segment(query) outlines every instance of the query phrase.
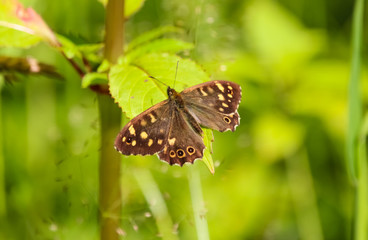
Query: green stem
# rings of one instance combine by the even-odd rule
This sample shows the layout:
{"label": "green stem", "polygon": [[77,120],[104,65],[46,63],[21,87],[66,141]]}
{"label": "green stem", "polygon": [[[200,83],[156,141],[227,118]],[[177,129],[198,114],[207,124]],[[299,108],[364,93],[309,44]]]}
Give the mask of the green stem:
{"label": "green stem", "polygon": [[351,69],[349,85],[348,114],[348,130],[347,134],[346,147],[348,170],[355,186],[356,193],[355,200],[356,204],[354,218],[354,239],[359,240],[367,239],[368,234],[367,231],[368,213],[367,204],[368,196],[367,183],[368,179],[366,143],[367,125],[367,121],[364,123],[362,135],[359,140],[359,129],[361,128],[362,118],[362,102],[360,93],[361,67],[361,58],[363,31],[364,9],[364,0],[356,0],[353,16],[352,35],[352,50]]}
{"label": "green stem", "polygon": [[[121,206],[122,202],[121,195],[121,156],[113,147],[116,136],[120,130],[121,115],[121,111],[109,95],[99,94],[98,99],[100,116],[101,134],[101,147],[99,173],[99,193],[100,225],[100,240],[115,240],[119,239],[119,233],[121,214]],[[109,0],[106,9],[106,23],[105,28],[106,32],[105,41],[105,58],[112,63],[116,63],[117,59],[123,53],[124,35],[124,0]]]}
{"label": "green stem", "polygon": [[288,182],[292,201],[294,207],[300,239],[304,239],[323,240],[324,238],[322,228],[322,226],[319,215],[315,190],[311,171],[307,154],[304,149],[302,152],[289,157],[286,160]]}
{"label": "green stem", "polygon": [[362,109],[362,105],[360,91],[361,62],[362,37],[363,27],[363,20],[364,0],[356,0],[355,7],[353,16],[353,20],[352,45],[352,51],[351,68],[348,95],[348,130],[346,136],[346,156],[347,162],[348,172],[354,184],[356,182],[357,168],[356,170],[357,158],[357,143],[360,126],[361,128]]}
{"label": "green stem", "polygon": [[4,166],[3,147],[3,143],[2,138],[3,134],[2,117],[2,95],[1,93],[2,83],[4,80],[5,79],[1,79],[1,75],[0,77],[0,217],[4,217],[6,214],[6,204],[5,185],[5,175]]}
{"label": "green stem", "polygon": [[368,179],[368,168],[367,164],[368,156],[367,146],[368,128],[368,115],[367,113],[364,123],[359,143],[358,160],[358,171],[357,188],[357,192],[356,201],[357,201],[355,217],[356,217],[355,234],[355,240],[364,240],[368,239],[368,209],[367,205],[368,201],[368,185],[367,187]]}
{"label": "green stem", "polygon": [[99,172],[99,202],[101,231],[100,234],[101,240],[115,240],[119,239],[118,230],[120,228],[121,210],[121,188],[120,184],[121,170],[121,156],[113,147],[116,136],[120,129],[121,111],[113,101],[109,95],[98,94],[98,101],[100,116],[101,146]]}
{"label": "green stem", "polygon": [[175,240],[179,239],[176,232],[175,228],[173,224],[166,205],[162,195],[153,177],[149,171],[145,169],[136,169],[135,172],[135,176],[140,187],[154,217],[159,231],[160,238],[164,240]]}
{"label": "green stem", "polygon": [[202,194],[201,181],[200,176],[198,171],[194,166],[189,173],[188,176],[189,185],[191,196],[193,210],[195,223],[197,232],[197,239],[200,240],[209,240],[210,238],[209,236],[207,220],[205,215],[206,213],[206,209],[204,205],[203,192]]}
{"label": "green stem", "polygon": [[112,63],[116,63],[118,57],[122,55],[123,51],[124,41],[124,0],[109,0],[106,9],[106,22],[105,29],[106,33],[105,38],[105,50],[104,54],[106,59]]}

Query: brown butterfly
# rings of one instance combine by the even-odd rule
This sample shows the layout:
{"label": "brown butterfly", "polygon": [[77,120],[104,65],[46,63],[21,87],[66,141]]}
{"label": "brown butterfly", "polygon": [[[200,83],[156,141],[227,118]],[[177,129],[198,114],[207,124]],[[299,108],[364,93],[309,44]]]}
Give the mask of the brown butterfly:
{"label": "brown butterfly", "polygon": [[160,159],[172,164],[177,164],[181,166],[187,162],[193,163],[195,159],[202,158],[205,147],[202,136],[202,132],[201,126],[223,132],[229,130],[234,131],[239,124],[240,118],[237,111],[241,98],[241,88],[238,84],[227,81],[210,81],[190,87],[179,93],[169,87],[167,89],[168,99],[153,106],[132,119],[121,131],[118,135],[115,141],[115,149],[125,155],[151,155],[157,153]]}

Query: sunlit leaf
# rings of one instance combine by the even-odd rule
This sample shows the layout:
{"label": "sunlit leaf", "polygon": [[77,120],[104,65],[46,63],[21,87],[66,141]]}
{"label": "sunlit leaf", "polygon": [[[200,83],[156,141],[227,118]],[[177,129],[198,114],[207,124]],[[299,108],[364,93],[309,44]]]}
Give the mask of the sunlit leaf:
{"label": "sunlit leaf", "polygon": [[78,48],[85,58],[92,62],[99,63],[102,61],[103,57],[103,46],[105,46],[101,43],[96,43],[98,44],[87,44],[77,45]]}
{"label": "sunlit leaf", "polygon": [[127,18],[131,17],[134,14],[141,9],[141,8],[144,4],[145,0],[125,0],[124,13],[124,17]]}
{"label": "sunlit leaf", "polygon": [[99,67],[98,66],[97,72],[106,72],[110,69],[111,65],[109,61],[105,60],[103,60]]}
{"label": "sunlit leaf", "polygon": [[10,47],[25,48],[29,48],[42,41],[42,38],[38,36],[27,33],[13,29],[0,26],[0,46],[3,47]]}
{"label": "sunlit leaf", "polygon": [[[144,4],[145,0],[125,0],[124,13],[124,17],[127,18],[131,17],[134,14],[141,9],[141,8]],[[108,1],[109,0],[97,0],[100,2],[105,6],[107,5]]]}
{"label": "sunlit leaf", "polygon": [[76,57],[81,58],[82,56],[82,55],[78,48],[72,41],[65,37],[60,35],[57,36],[57,37],[62,46],[61,45],[62,50],[67,57],[71,59],[72,58]]}
{"label": "sunlit leaf", "polygon": [[88,73],[83,77],[82,82],[82,87],[85,88],[86,88],[92,85],[103,84],[107,84],[108,82],[107,78],[107,74],[105,73],[101,73],[91,72],[93,73]]}
{"label": "sunlit leaf", "polygon": [[48,26],[39,14],[35,12],[33,8],[25,8],[22,4],[15,0],[10,1],[4,1],[0,8],[0,26],[12,29],[36,36],[48,41],[51,45],[55,46],[59,46],[59,43],[56,38],[55,35]]}
{"label": "sunlit leaf", "polygon": [[[148,54],[132,62],[132,65],[122,64],[115,65],[111,70],[109,75],[110,91],[112,96],[126,114],[130,119],[149,107],[167,98],[166,91],[166,86],[159,82],[160,81],[170,86],[174,86],[175,74],[177,62],[179,61],[179,66],[175,83],[175,89],[180,91],[187,87],[210,80],[208,75],[197,65],[192,61],[188,59],[183,59],[175,55],[167,54]],[[150,75],[159,80],[151,79]]]}
{"label": "sunlit leaf", "polygon": [[203,136],[204,144],[206,145],[206,149],[204,150],[203,159],[204,162],[208,168],[211,173],[213,174],[215,173],[214,162],[213,164],[212,153],[212,142],[214,141],[213,132],[212,130],[208,129],[203,129]]}

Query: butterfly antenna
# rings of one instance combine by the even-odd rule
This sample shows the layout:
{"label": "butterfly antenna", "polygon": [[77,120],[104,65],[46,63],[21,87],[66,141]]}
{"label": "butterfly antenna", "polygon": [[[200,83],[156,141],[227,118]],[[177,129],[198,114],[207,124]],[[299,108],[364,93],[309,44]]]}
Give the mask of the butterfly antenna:
{"label": "butterfly antenna", "polygon": [[149,78],[151,78],[159,82],[167,87],[170,87],[168,85],[156,78],[152,76],[149,76]]}

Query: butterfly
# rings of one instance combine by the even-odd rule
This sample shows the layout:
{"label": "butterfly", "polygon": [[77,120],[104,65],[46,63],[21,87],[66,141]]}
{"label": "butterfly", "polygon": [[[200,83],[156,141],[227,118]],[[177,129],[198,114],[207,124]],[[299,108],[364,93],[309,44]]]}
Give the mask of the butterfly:
{"label": "butterfly", "polygon": [[235,128],[239,125],[240,119],[237,109],[241,100],[241,88],[238,84],[228,81],[210,81],[184,89],[180,94],[168,86],[167,91],[168,99],[161,102],[144,111],[125,125],[116,138],[115,143],[115,149],[125,155],[152,155],[157,153],[160,159],[169,163],[170,165],[177,164],[181,166],[185,163],[193,163],[195,159],[202,159],[205,147],[202,136],[203,131],[200,126],[224,132],[230,130],[235,132]]}

